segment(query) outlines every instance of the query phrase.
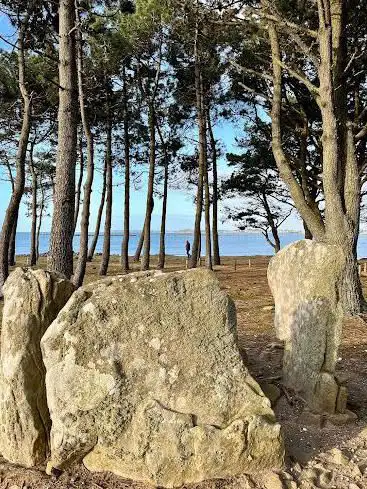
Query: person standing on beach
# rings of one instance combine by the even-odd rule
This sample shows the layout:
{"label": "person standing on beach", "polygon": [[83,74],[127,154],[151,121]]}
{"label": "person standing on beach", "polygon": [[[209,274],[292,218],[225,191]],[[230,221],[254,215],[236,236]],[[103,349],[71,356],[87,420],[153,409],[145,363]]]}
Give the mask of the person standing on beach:
{"label": "person standing on beach", "polygon": [[187,240],[186,239],[185,248],[188,259],[191,257],[190,253],[191,247],[190,242]]}

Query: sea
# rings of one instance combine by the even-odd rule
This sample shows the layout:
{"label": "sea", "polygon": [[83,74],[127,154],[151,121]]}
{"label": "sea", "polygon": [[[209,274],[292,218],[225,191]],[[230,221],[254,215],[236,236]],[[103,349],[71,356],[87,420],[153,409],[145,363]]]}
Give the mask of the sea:
{"label": "sea", "polygon": [[[261,255],[268,256],[273,254],[273,249],[267,242],[261,233],[249,232],[224,232],[219,235],[220,254],[223,256],[252,256]],[[187,239],[192,244],[193,237],[192,232],[168,232],[166,235],[166,255],[185,256],[185,243]],[[30,251],[30,232],[18,232],[16,239],[16,255],[28,255]],[[111,255],[119,255],[121,251],[121,245],[123,237],[123,233],[113,232],[111,236]],[[280,234],[281,245],[285,246],[297,240],[303,239],[303,234],[300,232],[285,232]],[[358,258],[367,257],[367,234],[361,234],[359,239],[358,248]],[[46,254],[49,249],[50,233],[41,233],[40,238],[40,254]],[[159,254],[159,232],[152,232],[151,239],[151,255]],[[130,256],[134,254],[140,236],[139,232],[131,232],[130,236],[129,251]],[[96,253],[101,253],[103,244],[103,235],[100,235],[98,241],[96,249]],[[79,247],[79,236],[77,233],[74,238],[74,251],[77,252]],[[205,254],[205,235],[202,235],[202,254]],[[92,240],[92,234],[89,239]]]}

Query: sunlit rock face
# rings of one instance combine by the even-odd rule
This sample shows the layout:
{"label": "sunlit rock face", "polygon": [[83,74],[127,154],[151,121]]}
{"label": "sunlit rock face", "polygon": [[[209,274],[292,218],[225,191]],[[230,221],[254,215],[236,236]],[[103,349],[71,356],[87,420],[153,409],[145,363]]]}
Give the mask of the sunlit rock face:
{"label": "sunlit rock face", "polygon": [[63,468],[76,459],[82,459],[87,468],[93,471],[111,471],[123,477],[147,482],[158,486],[171,487],[212,478],[219,478],[281,466],[283,458],[283,445],[279,426],[276,422],[269,402],[244,365],[237,345],[236,330],[236,312],[233,302],[220,288],[214,273],[203,269],[169,273],[147,272],[105,279],[83,287],[76,292],[43,337],[42,350],[47,372],[46,379],[48,403],[52,419],[50,472],[52,467]]}
{"label": "sunlit rock face", "polygon": [[73,285],[62,276],[42,270],[36,270],[17,268],[8,278],[3,288],[4,296],[4,304],[1,337],[0,378],[0,452],[8,461],[29,467],[45,461],[49,451],[50,419],[46,401],[45,373],[40,346],[40,341],[47,328],[55,318],[74,290]]}
{"label": "sunlit rock face", "polygon": [[287,246],[271,259],[268,270],[268,280],[275,302],[275,326],[277,337],[285,342],[283,373],[285,384],[302,394],[313,411],[321,413],[345,412],[347,395],[345,387],[340,387],[334,376],[341,336],[343,312],[338,293],[338,286],[344,266],[344,257],[338,247],[303,239]]}

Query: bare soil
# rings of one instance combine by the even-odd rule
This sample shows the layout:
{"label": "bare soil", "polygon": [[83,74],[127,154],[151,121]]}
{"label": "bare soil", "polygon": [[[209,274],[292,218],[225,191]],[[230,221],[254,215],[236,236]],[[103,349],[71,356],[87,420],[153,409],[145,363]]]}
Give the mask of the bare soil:
{"label": "bare soil", "polygon": [[[345,319],[343,339],[338,362],[338,373],[344,377],[349,391],[349,409],[357,414],[357,420],[342,426],[334,426],[326,421],[323,427],[303,422],[300,417],[303,407],[302,399],[285,388],[281,382],[282,345],[275,338],[273,328],[273,300],[267,283],[266,274],[269,257],[226,257],[215,270],[221,285],[236,302],[238,321],[238,337],[240,348],[246,352],[248,368],[261,385],[268,384],[279,389],[281,396],[275,403],[274,408],[283,430],[286,448],[286,463],[283,471],[259,474],[257,478],[245,476],[230,480],[209,481],[190,487],[197,489],[249,489],[315,489],[367,489],[367,323],[364,317]],[[83,488],[100,489],[146,489],[144,485],[120,479],[110,474],[91,474],[81,464],[77,464],[57,477],[48,477],[44,472],[44,468],[26,469],[12,465],[0,458],[0,489],[57,489],[79,489]],[[95,261],[88,264],[86,282],[98,279],[99,261],[99,256]],[[167,257],[167,270],[185,269],[185,258]],[[119,259],[113,256],[108,274],[112,275],[120,273]],[[19,256],[17,266],[26,266],[26,259]],[[363,287],[367,290],[367,277],[362,276]],[[46,266],[43,258],[39,266]],[[3,306],[0,302],[0,315]]]}

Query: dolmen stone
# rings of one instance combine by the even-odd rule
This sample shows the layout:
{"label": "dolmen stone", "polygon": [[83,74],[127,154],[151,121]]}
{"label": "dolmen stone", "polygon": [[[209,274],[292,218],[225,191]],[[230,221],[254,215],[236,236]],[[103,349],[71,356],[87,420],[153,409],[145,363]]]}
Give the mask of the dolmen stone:
{"label": "dolmen stone", "polygon": [[338,294],[338,286],[343,268],[344,259],[339,247],[309,240],[302,240],[289,245],[284,248],[271,259],[268,269],[268,279],[275,303],[275,328],[277,337],[285,343],[283,363],[283,380],[286,385],[300,393],[307,402],[310,409],[316,413],[344,413],[346,408],[347,392],[345,387],[339,385],[335,376],[335,370],[341,338],[343,311]]}
{"label": "dolmen stone", "polygon": [[46,399],[45,374],[40,345],[43,334],[70,297],[74,289],[71,283],[59,275],[41,270],[17,268],[8,278],[3,288],[4,294],[4,304],[1,337],[0,372],[0,453],[9,461],[28,467],[34,466],[44,461],[49,453],[49,444],[50,420]]}
{"label": "dolmen stone", "polygon": [[52,421],[51,440],[51,457],[47,470],[67,468],[73,461],[82,459],[90,471],[110,471],[122,477],[170,488],[187,483],[254,472],[265,468],[278,467],[282,464],[284,452],[281,434],[268,400],[249,373],[241,358],[236,338],[236,313],[234,303],[220,288],[214,273],[203,269],[163,274],[159,272],[144,272],[105,279],[82,287],[75,293],[45,334],[41,342],[46,374],[47,397]]}

